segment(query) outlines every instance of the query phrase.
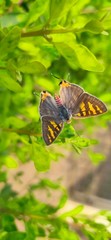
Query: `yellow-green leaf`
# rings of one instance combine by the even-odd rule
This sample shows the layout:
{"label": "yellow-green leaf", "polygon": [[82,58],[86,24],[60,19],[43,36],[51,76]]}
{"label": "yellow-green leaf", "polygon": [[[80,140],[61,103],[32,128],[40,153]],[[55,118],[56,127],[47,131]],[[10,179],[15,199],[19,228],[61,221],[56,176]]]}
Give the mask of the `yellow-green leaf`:
{"label": "yellow-green leaf", "polygon": [[78,0],[71,0],[73,1],[65,0],[50,0],[50,20],[54,20],[56,19],[57,21],[65,15],[67,14],[67,13],[71,8],[77,1]]}
{"label": "yellow-green leaf", "polygon": [[9,72],[4,70],[0,70],[0,86],[2,86],[8,88],[10,90],[14,91],[15,92],[22,91],[22,87],[20,86],[18,82],[17,82],[10,76]]}
{"label": "yellow-green leaf", "polygon": [[37,21],[37,20],[46,10],[48,6],[48,2],[49,4],[48,0],[36,0],[38,1],[34,1],[34,3],[32,3],[29,14],[27,20],[27,24],[30,24],[36,21]]}
{"label": "yellow-green leaf", "polygon": [[96,33],[100,33],[104,30],[102,22],[101,22],[97,20],[93,20],[89,21],[85,26],[84,29],[90,32],[98,34]]}
{"label": "yellow-green leaf", "polygon": [[34,62],[27,62],[27,63],[17,67],[20,69],[18,70],[24,73],[45,73],[46,71],[46,69],[44,65],[37,61],[32,61]]}
{"label": "yellow-green leaf", "polygon": [[73,43],[73,44],[69,46],[68,44],[61,42],[59,43],[57,42],[53,44],[55,45],[57,49],[60,53],[67,61],[70,66],[74,69],[75,69],[75,65],[76,66],[89,71],[101,72],[105,69],[104,68],[103,64],[99,62],[92,52],[85,46],[81,44]]}
{"label": "yellow-green leaf", "polygon": [[5,160],[5,163],[8,168],[17,168],[18,167],[18,163],[17,162],[13,157],[9,156],[7,156]]}
{"label": "yellow-green leaf", "polygon": [[0,57],[1,59],[7,56],[7,54],[11,52],[15,49],[19,42],[21,35],[21,29],[18,27],[13,27],[13,29],[12,29],[5,35],[0,44]]}

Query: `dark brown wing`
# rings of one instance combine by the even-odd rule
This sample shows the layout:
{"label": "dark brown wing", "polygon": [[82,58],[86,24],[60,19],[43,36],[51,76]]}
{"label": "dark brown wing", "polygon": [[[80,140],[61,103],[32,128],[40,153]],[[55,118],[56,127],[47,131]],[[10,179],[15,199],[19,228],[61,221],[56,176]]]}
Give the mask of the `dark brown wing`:
{"label": "dark brown wing", "polygon": [[52,144],[57,137],[61,131],[63,127],[63,122],[61,120],[47,116],[43,116],[45,117],[42,117],[42,128],[43,138],[46,144],[48,145]]}
{"label": "dark brown wing", "polygon": [[75,118],[81,118],[90,117],[102,114],[106,112],[107,110],[106,105],[100,100],[94,96],[87,93],[83,93],[78,99],[74,108],[72,112],[72,116]]}
{"label": "dark brown wing", "polygon": [[45,116],[49,116],[56,117],[59,115],[59,110],[56,103],[55,99],[51,96],[51,94],[46,91],[42,91],[44,92],[41,92],[41,98],[40,103],[39,110],[41,117]]}
{"label": "dark brown wing", "polygon": [[77,85],[73,84],[70,83],[64,80],[61,82],[60,83],[60,97],[62,101],[62,104],[70,111],[72,111],[75,107],[76,103],[78,99],[81,95],[83,93],[83,89]]}

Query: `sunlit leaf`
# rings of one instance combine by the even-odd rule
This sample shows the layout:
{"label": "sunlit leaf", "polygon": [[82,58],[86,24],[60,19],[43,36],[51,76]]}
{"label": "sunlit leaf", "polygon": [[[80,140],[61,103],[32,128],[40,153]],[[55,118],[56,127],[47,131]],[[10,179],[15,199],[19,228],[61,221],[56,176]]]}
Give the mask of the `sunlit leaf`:
{"label": "sunlit leaf", "polygon": [[6,166],[9,168],[17,168],[18,166],[18,164],[16,160],[14,160],[16,159],[10,156],[7,156],[5,159]]}
{"label": "sunlit leaf", "polygon": [[75,208],[71,210],[60,215],[60,218],[73,217],[74,217],[80,213],[80,211],[81,213],[84,208],[84,206],[82,205],[80,205]]}
{"label": "sunlit leaf", "polygon": [[[7,27],[11,27],[16,25],[24,21],[26,17],[24,13],[19,13],[21,12],[17,13],[19,12],[13,13],[12,11],[10,14],[6,12],[4,16],[3,14],[0,19],[1,21],[1,25],[3,28]],[[18,3],[16,0],[16,5]]]}
{"label": "sunlit leaf", "polygon": [[18,129],[17,132],[21,134],[25,134],[30,136],[34,136],[41,137],[41,134],[40,123],[36,122],[31,122],[33,123],[30,123],[23,127]]}
{"label": "sunlit leaf", "polygon": [[37,2],[37,0],[33,3],[32,3],[30,11],[27,18],[27,24],[30,24],[36,21],[46,10],[48,6],[49,1],[47,0],[48,1],[42,0],[38,0]]}
{"label": "sunlit leaf", "polygon": [[17,82],[10,76],[9,72],[4,70],[0,70],[0,86],[2,86],[9,89],[10,90],[15,91],[13,92],[17,92],[22,91],[22,87],[20,86],[18,82]]}
{"label": "sunlit leaf", "polygon": [[50,165],[50,161],[51,161],[50,157],[50,153],[48,151],[45,147],[41,146],[41,149],[38,144],[33,143],[32,154],[32,158],[34,162],[34,164],[35,166],[38,171],[45,171],[49,169]]}
{"label": "sunlit leaf", "polygon": [[89,151],[89,156],[91,160],[94,164],[98,165],[100,162],[105,160],[105,156],[101,153],[93,152]]}
{"label": "sunlit leaf", "polygon": [[66,203],[68,199],[68,197],[66,193],[62,195],[59,201],[58,208],[58,209],[63,208]]}
{"label": "sunlit leaf", "polygon": [[14,64],[12,59],[10,59],[7,61],[7,65],[6,66],[12,78],[17,81],[21,82],[22,81],[22,77],[16,66]]}
{"label": "sunlit leaf", "polygon": [[96,33],[100,33],[104,30],[102,22],[101,22],[97,20],[92,20],[86,24],[84,28],[86,30],[90,32],[98,34]]}
{"label": "sunlit leaf", "polygon": [[8,232],[5,238],[6,240],[10,239],[14,239],[15,238],[17,240],[25,240],[26,238],[26,233],[17,231],[11,231],[13,232]]}
{"label": "sunlit leaf", "polygon": [[46,69],[44,65],[37,61],[33,61],[35,62],[27,62],[22,65],[22,64],[19,66],[18,67],[21,72],[26,73],[36,73],[40,74],[41,73],[45,73],[46,71]]}
{"label": "sunlit leaf", "polygon": [[73,5],[74,7],[74,4],[78,1],[76,0],[69,1],[67,0],[63,1],[65,0],[58,1],[60,0],[50,0],[50,20],[54,20],[55,19],[59,20],[59,18],[61,18],[70,10]]}
{"label": "sunlit leaf", "polygon": [[13,52],[13,51],[17,46],[19,42],[21,35],[21,31],[19,27],[13,27],[5,36],[2,40],[0,46],[0,57],[1,59],[7,56],[8,53]]}
{"label": "sunlit leaf", "polygon": [[80,240],[79,235],[78,237],[78,233],[77,235],[74,231],[72,232],[67,229],[67,231],[65,227],[66,226],[61,226],[63,227],[59,228],[59,234],[58,234],[60,239],[65,240],[69,239],[70,240]]}
{"label": "sunlit leaf", "polygon": [[74,70],[76,65],[77,66],[86,70],[98,72],[102,72],[104,70],[104,66],[99,62],[93,54],[86,46],[79,44],[74,43],[72,46],[67,45],[69,44],[63,43],[54,43],[57,49],[60,53],[67,61],[70,66],[71,66]]}
{"label": "sunlit leaf", "polygon": [[6,182],[7,178],[7,175],[5,171],[3,172],[2,170],[0,173],[0,182]]}

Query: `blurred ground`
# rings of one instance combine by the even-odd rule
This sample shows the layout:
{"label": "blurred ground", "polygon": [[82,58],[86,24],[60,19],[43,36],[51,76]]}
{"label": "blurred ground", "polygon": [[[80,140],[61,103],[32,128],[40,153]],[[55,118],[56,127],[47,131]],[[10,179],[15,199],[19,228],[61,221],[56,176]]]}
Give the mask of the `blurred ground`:
{"label": "blurred ground", "polygon": [[[49,172],[43,173],[38,173],[35,168],[32,162],[22,165],[16,170],[9,170],[9,182],[13,184],[13,188],[17,191],[22,195],[27,191],[28,187],[31,183],[37,183],[40,179],[44,178],[48,178],[55,181],[59,180],[63,186],[67,188],[69,194],[69,198],[77,202],[81,202],[98,208],[107,209],[111,209],[111,150],[111,125],[107,128],[99,129],[94,133],[94,137],[98,139],[100,143],[95,147],[94,147],[96,152],[100,152],[106,155],[106,160],[102,162],[99,166],[97,166],[91,163],[87,156],[86,150],[83,151],[81,155],[77,155],[74,151],[69,153],[66,149],[65,152],[65,159],[61,159],[57,162],[52,162],[51,167]],[[54,190],[52,196],[47,198],[47,194],[41,190],[36,193],[37,198],[43,201],[47,201],[50,203],[56,204],[60,196],[60,192]],[[20,181],[15,181],[15,176],[18,171],[23,171],[24,173]]]}
{"label": "blurred ground", "polygon": [[[100,143],[94,148],[95,152],[99,152],[103,153],[106,157],[105,161],[101,162],[101,164],[97,166],[92,163],[87,156],[87,150],[82,151],[82,155],[79,155],[74,152],[69,152],[63,149],[66,158],[62,158],[57,162],[52,162],[51,167],[49,171],[45,173],[38,173],[35,168],[33,161],[28,163],[20,166],[17,170],[11,170],[8,172],[9,176],[9,183],[11,183],[13,187],[13,190],[17,191],[20,195],[24,195],[28,191],[29,185],[36,183],[41,179],[45,178],[49,178],[50,180],[59,181],[67,190],[69,194],[69,200],[63,209],[59,211],[65,212],[72,209],[82,202],[85,205],[84,212],[87,216],[93,216],[101,209],[107,209],[111,210],[111,148],[111,126],[107,127],[109,128],[97,129],[92,138],[98,139]],[[61,193],[59,190],[53,190],[48,193],[43,190],[34,191],[37,199],[51,204],[56,205],[59,200]],[[69,221],[70,227],[79,234],[82,240],[87,240],[87,238],[83,236],[83,234],[77,224],[75,224]],[[20,220],[16,220],[16,223],[20,231],[24,231],[24,225]],[[24,174],[20,177],[19,182],[15,180],[16,174],[22,171]],[[98,222],[101,223],[107,224],[104,219],[98,219]]]}

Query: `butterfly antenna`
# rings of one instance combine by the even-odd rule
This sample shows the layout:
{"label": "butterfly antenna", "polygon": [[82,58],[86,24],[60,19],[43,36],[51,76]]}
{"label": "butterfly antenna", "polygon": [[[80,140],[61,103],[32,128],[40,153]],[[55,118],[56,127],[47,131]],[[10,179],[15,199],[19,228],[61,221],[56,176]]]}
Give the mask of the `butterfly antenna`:
{"label": "butterfly antenna", "polygon": [[62,78],[55,76],[52,72],[51,75],[57,79],[61,80],[60,79]]}
{"label": "butterfly antenna", "polygon": [[68,73],[67,75],[67,79],[69,82],[70,78],[70,73]]}
{"label": "butterfly antenna", "polygon": [[40,94],[38,92],[34,91],[33,94],[34,95],[39,96]]}

